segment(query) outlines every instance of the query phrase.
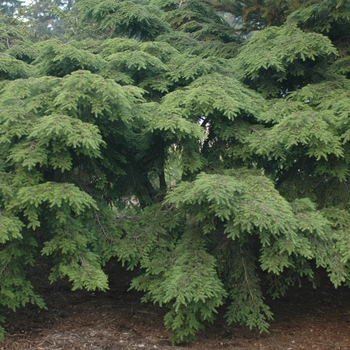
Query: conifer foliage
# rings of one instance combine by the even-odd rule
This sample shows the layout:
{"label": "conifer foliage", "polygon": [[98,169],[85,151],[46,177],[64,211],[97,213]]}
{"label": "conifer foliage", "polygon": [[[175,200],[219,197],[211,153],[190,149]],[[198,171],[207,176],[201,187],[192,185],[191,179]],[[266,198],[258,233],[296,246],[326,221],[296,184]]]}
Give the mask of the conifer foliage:
{"label": "conifer foliage", "polygon": [[[166,307],[165,326],[173,331],[170,340],[174,343],[191,341],[207,322],[214,322],[218,307],[225,305],[227,322],[243,324],[266,332],[273,315],[265,300],[265,292],[276,297],[283,296],[288,287],[307,279],[316,285],[318,270],[325,269],[334,286],[350,285],[349,144],[349,40],[343,33],[350,23],[347,1],[257,1],[239,1],[80,0],[65,18],[70,29],[63,37],[37,40],[26,29],[26,22],[1,20],[0,32],[0,308],[8,307],[14,310],[29,303],[45,307],[44,299],[34,290],[29,269],[40,261],[51,269],[50,282],[67,277],[73,289],[106,290],[109,282],[102,266],[114,256],[129,268],[141,271],[130,287],[144,292],[143,300]],[[225,21],[224,11],[239,19],[235,27]],[[245,34],[253,29],[255,33],[247,40]],[[0,341],[4,335],[4,328],[0,328]]]}

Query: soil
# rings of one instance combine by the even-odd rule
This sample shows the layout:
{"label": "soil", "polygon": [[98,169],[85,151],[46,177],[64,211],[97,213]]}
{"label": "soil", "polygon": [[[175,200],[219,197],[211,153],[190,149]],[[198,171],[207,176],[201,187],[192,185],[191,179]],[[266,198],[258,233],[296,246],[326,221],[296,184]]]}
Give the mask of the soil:
{"label": "soil", "polygon": [[220,312],[216,323],[208,326],[204,332],[199,332],[196,341],[184,346],[171,346],[168,340],[169,332],[164,329],[163,320],[166,310],[151,304],[140,304],[141,294],[134,291],[128,292],[128,287],[134,273],[125,271],[118,263],[112,262],[107,269],[110,279],[110,289],[107,293],[80,291],[71,292],[69,283],[63,281],[50,285],[47,281],[47,274],[43,272],[40,276],[36,273],[34,278],[36,288],[43,296],[47,304],[48,310],[42,310],[34,306],[25,307],[14,312],[7,310],[6,315],[7,320],[6,327],[8,333],[5,342],[0,344],[0,350],[34,349],[39,350],[48,349],[57,350],[62,349],[127,350],[131,349],[186,350],[224,349],[228,350],[249,349],[282,349],[286,350],[303,349],[319,350],[350,349],[350,290],[346,288],[334,289],[328,282],[324,282],[320,288],[315,290],[307,284],[302,288],[291,289],[286,297],[278,300],[267,300],[274,313],[274,320],[271,325],[269,334],[261,334],[237,325],[227,326]]}

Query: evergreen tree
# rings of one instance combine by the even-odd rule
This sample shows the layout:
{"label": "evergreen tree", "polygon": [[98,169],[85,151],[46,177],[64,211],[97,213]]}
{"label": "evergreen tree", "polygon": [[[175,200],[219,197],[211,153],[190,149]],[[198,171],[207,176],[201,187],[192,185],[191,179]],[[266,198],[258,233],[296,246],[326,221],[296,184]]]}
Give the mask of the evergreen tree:
{"label": "evergreen tree", "polygon": [[[306,277],[316,285],[318,268],[325,269],[334,285],[349,284],[349,172],[348,73],[348,45],[342,29],[349,25],[346,2],[325,0],[320,11],[316,1],[196,1],[80,0],[76,6],[74,36],[63,41],[56,38],[32,43],[19,22],[3,23],[0,72],[0,305],[15,309],[30,302],[45,306],[31,284],[27,271],[40,255],[51,268],[50,280],[67,277],[74,288],[107,290],[108,283],[102,267],[114,255],[130,268],[140,267],[140,275],[132,281],[132,287],[145,292],[143,300],[168,307],[164,325],[173,331],[172,342],[190,341],[206,322],[213,322],[219,306],[225,304],[227,323],[237,322],[265,332],[273,315],[264,301],[262,284],[266,283],[273,298],[283,295],[289,287]],[[238,18],[241,24],[235,27],[223,19],[220,11]],[[252,30],[256,32],[242,44],[244,34]],[[115,214],[121,210],[129,215]]]}
{"label": "evergreen tree", "polygon": [[[227,311],[227,322],[240,322],[265,331],[272,315],[264,300],[260,287],[258,269],[268,272],[269,293],[276,297],[284,294],[289,285],[298,283],[303,275],[316,284],[317,271],[314,266],[325,268],[335,286],[348,282],[349,273],[347,228],[349,216],[347,211],[348,193],[345,189],[348,171],[346,156],[345,120],[339,123],[340,104],[343,109],[342,117],[347,118],[346,97],[348,93],[347,80],[333,72],[342,73],[337,67],[337,51],[329,37],[304,29],[294,18],[298,12],[293,12],[280,27],[268,27],[247,42],[236,57],[222,64],[225,68],[224,74],[208,72],[192,81],[184,88],[171,92],[163,98],[160,108],[164,111],[180,111],[183,117],[203,126],[207,139],[202,142],[202,146],[191,154],[199,168],[184,169],[183,178],[190,182],[181,184],[168,194],[164,209],[174,211],[181,217],[171,238],[163,236],[153,226],[149,234],[158,233],[153,246],[143,242],[152,242],[151,237],[144,237],[142,242],[136,242],[134,237],[140,237],[132,228],[125,238],[133,248],[127,254],[128,246],[121,245],[119,256],[134,265],[137,252],[141,249],[140,262],[146,273],[133,281],[133,287],[146,292],[145,300],[168,305],[170,310],[165,319],[167,326],[174,330],[174,341],[190,340],[203,321],[210,320],[217,306],[226,299],[232,302]],[[190,255],[189,241],[197,242],[197,230],[205,234],[205,244],[197,243],[208,254],[216,258],[215,272],[210,273],[210,262],[205,274],[202,270],[203,251]],[[264,100],[240,85],[236,77],[264,96]],[[173,249],[158,243],[160,237],[173,242]],[[188,281],[196,282],[198,275],[202,280],[202,288]],[[275,189],[267,181],[266,175],[275,182]],[[215,293],[209,288],[215,284],[218,288]],[[199,169],[206,172],[193,177]],[[218,276],[223,284],[214,281]],[[310,3],[301,8],[307,10]]]}

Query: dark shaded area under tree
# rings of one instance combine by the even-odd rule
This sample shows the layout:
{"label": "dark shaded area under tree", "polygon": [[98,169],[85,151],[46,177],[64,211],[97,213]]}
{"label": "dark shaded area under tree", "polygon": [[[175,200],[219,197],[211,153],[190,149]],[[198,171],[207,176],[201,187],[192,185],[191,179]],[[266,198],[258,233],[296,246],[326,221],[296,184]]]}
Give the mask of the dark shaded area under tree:
{"label": "dark shaded area under tree", "polygon": [[61,281],[49,286],[47,282],[47,270],[39,266],[34,278],[36,287],[43,295],[49,309],[44,311],[33,306],[20,309],[15,313],[6,311],[8,336],[4,344],[0,344],[0,350],[44,350],[57,349],[78,350],[86,348],[97,350],[131,350],[140,348],[147,350],[155,349],[166,350],[209,350],[213,349],[242,350],[256,349],[275,350],[313,349],[317,350],[350,349],[350,302],[347,288],[334,289],[323,273],[321,278],[322,282],[320,288],[315,289],[307,282],[300,288],[291,288],[284,298],[269,302],[274,313],[274,319],[271,323],[270,333],[261,335],[257,332],[236,325],[228,326],[223,317],[224,311],[219,309],[219,317],[213,325],[208,325],[205,331],[197,333],[197,339],[187,345],[171,346],[168,339],[169,333],[164,329],[163,322],[165,310],[151,304],[140,304],[140,293],[133,291],[127,292],[130,282],[137,272],[127,272],[118,262],[111,260],[106,268],[110,281],[111,289],[107,292],[70,291],[70,283]]}

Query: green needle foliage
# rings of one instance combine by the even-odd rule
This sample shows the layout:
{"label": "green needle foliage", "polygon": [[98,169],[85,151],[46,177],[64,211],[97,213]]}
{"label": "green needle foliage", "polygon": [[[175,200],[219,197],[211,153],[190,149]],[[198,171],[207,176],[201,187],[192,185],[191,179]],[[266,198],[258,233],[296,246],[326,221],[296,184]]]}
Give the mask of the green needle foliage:
{"label": "green needle foliage", "polygon": [[[219,307],[225,308],[227,324],[237,323],[266,332],[273,315],[265,300],[266,292],[275,298],[283,296],[290,286],[309,280],[316,286],[319,270],[325,270],[334,286],[350,285],[349,144],[350,138],[349,109],[349,42],[347,34],[350,25],[348,2],[331,0],[319,1],[199,1],[140,1],[80,0],[71,12],[61,13],[67,33],[59,38],[39,39],[32,36],[32,27],[19,19],[10,21],[2,16],[0,27],[0,308],[8,307],[14,310],[31,302],[45,308],[44,302],[31,283],[30,267],[45,262],[51,270],[49,281],[65,278],[71,282],[72,289],[108,290],[108,280],[102,266],[115,256],[129,269],[138,268],[139,272],[130,287],[144,292],[143,300],[166,307],[165,326],[172,331],[171,342],[179,343],[191,341],[208,322],[214,322]],[[0,327],[0,339],[5,335]]]}

